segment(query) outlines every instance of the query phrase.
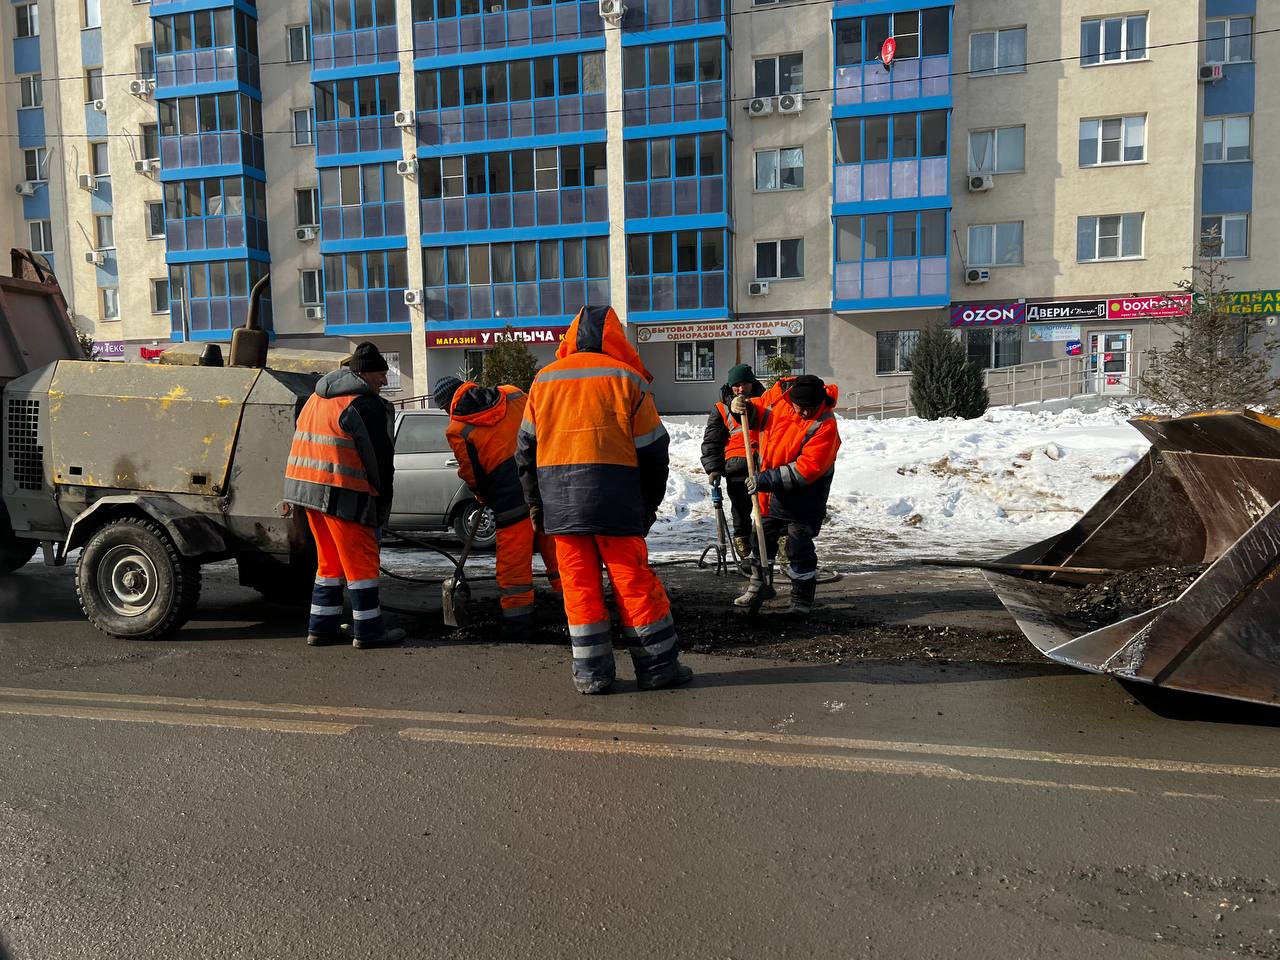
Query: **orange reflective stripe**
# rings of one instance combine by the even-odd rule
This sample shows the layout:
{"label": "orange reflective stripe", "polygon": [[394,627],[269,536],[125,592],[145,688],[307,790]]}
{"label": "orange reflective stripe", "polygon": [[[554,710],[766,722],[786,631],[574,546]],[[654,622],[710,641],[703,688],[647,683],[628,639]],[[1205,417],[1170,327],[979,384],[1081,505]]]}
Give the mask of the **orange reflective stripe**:
{"label": "orange reflective stripe", "polygon": [[339,418],[357,397],[324,398],[314,395],[307,402],[299,415],[286,469],[286,478],[376,495],[378,491],[370,484],[365,466],[352,438],[340,427]]}

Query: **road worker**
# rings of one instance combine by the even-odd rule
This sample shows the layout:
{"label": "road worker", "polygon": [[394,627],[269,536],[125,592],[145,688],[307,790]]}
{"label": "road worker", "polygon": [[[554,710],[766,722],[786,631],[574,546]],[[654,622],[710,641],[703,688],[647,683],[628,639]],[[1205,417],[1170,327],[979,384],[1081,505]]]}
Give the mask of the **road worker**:
{"label": "road worker", "polygon": [[497,528],[496,566],[504,628],[515,636],[526,635],[533,627],[534,599],[532,561],[535,545],[542,557],[553,591],[562,592],[554,544],[549,537],[534,530],[515,463],[517,438],[526,403],[526,395],[515,386],[484,387],[447,376],[438,381],[432,396],[437,405],[451,414],[446,436],[458,462],[458,474],[478,501],[492,510]]}
{"label": "road worker", "polygon": [[[743,415],[760,430],[760,470],[755,479],[747,481],[748,492],[760,496],[768,563],[772,563],[777,552],[779,538],[785,535],[787,543],[786,575],[791,579],[790,615],[807,616],[815,599],[817,558],[814,542],[825,516],[840,439],[833,410],[839,398],[838,388],[810,374],[782,380],[759,398],[735,397],[731,402],[731,413]],[[759,592],[768,600],[775,594],[758,564],[746,592],[734,601],[737,606],[749,606]]]}
{"label": "road worker", "polygon": [[[376,346],[368,341],[360,343],[339,369],[322,377],[299,415],[286,470],[284,502],[304,508],[316,545],[318,562],[307,640],[312,646],[351,642],[357,649],[393,645],[404,639],[402,628],[387,629],[382,618],[379,597],[379,531],[391,512],[394,473],[393,408],[379,394],[387,382],[388,364]],[[341,630],[344,579],[351,604],[353,624],[350,638]]]}
{"label": "road worker", "polygon": [[[728,408],[734,396],[759,397],[764,393],[764,387],[756,378],[749,364],[737,364],[728,371],[725,385],[721,389],[721,398],[708,415],[701,448],[701,463],[713,487],[724,480],[731,506],[734,543],[739,557],[746,558],[751,554],[752,520],[751,501],[746,489],[747,469],[744,436],[739,421]],[[758,436],[753,429],[751,437],[753,450],[758,447]]]}
{"label": "road worker", "polygon": [[572,671],[576,690],[587,695],[608,692],[616,678],[611,623],[603,592],[602,566],[607,570],[618,605],[622,631],[629,642],[639,688],[649,690],[681,684],[691,679],[693,671],[679,662],[677,637],[665,588],[649,566],[645,538],[666,491],[669,441],[649,389],[652,380],[611,307],[585,306],[578,313],[552,362],[537,375],[530,390],[515,456],[535,527],[555,537],[572,647]]}

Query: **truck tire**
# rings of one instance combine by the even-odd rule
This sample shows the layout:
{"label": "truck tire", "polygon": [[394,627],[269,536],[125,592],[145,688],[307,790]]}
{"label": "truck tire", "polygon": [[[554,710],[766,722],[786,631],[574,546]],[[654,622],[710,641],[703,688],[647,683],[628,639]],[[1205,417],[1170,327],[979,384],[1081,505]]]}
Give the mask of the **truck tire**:
{"label": "truck tire", "polygon": [[486,506],[482,508],[474,501],[470,501],[456,513],[453,523],[453,530],[458,539],[465,544],[476,509],[483,509],[485,514],[477,531],[473,549],[486,550],[494,548],[497,538],[497,529],[495,517],[491,509]]}
{"label": "truck tire", "polygon": [[2,503],[0,503],[0,575],[12,573],[26,564],[34,554],[39,544],[35,541],[19,539],[15,534],[11,526],[8,515]]}
{"label": "truck tire", "polygon": [[92,534],[82,550],[76,570],[77,597],[88,620],[102,632],[117,638],[144,640],[157,639],[181,627],[190,618],[200,595],[201,575],[199,566],[181,555],[163,527],[150,519],[127,517],[111,521]]}

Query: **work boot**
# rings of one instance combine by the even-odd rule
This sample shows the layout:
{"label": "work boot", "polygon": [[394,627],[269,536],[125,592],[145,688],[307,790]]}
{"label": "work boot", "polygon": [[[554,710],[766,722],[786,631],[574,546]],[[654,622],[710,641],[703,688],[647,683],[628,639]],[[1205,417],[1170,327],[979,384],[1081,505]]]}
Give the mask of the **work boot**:
{"label": "work boot", "polygon": [[765,584],[757,574],[753,572],[746,591],[734,600],[734,605],[740,607],[751,607],[758,593],[763,595],[760,602],[764,602],[772,599],[776,596],[776,592],[772,586]]}
{"label": "work boot", "polygon": [[354,647],[360,649],[366,649],[395,646],[400,644],[405,639],[406,633],[404,629],[396,627],[387,630],[379,637],[357,637],[351,642]]}
{"label": "work boot", "polygon": [[598,695],[608,693],[614,682],[614,678],[589,679],[574,677],[574,687],[580,694],[589,695]]}
{"label": "work boot", "polygon": [[811,612],[816,592],[816,580],[812,579],[792,581],[790,593],[790,604],[787,611],[787,615],[799,618],[807,618]]}
{"label": "work boot", "polygon": [[682,685],[690,681],[694,675],[692,668],[677,661],[670,669],[652,678],[637,678],[638,689],[646,691],[662,689]]}
{"label": "work boot", "polygon": [[327,646],[332,645],[347,644],[352,642],[352,637],[350,633],[340,629],[337,633],[320,635],[310,634],[307,636],[306,641],[309,646]]}
{"label": "work boot", "polygon": [[751,548],[747,538],[742,536],[734,536],[733,541],[738,557],[743,559],[751,555]]}

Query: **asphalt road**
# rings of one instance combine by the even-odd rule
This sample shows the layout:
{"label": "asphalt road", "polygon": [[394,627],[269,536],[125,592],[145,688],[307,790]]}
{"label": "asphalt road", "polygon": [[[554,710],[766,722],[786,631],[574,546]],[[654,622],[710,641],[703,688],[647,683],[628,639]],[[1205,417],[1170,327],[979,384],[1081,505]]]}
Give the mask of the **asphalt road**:
{"label": "asphalt road", "polygon": [[[1117,684],[1052,666],[913,663],[822,666],[690,656],[699,678],[682,690],[640,694],[629,681],[608,698],[579,698],[568,685],[566,651],[551,645],[456,644],[420,626],[404,649],[305,648],[299,613],[261,603],[215,570],[196,621],[174,640],[140,644],[104,639],[80,620],[68,572],[31,568],[0,584],[0,954],[13,958],[680,957],[1280,957],[1280,733],[1271,714],[1141,697]],[[431,607],[433,590],[400,590]]]}

